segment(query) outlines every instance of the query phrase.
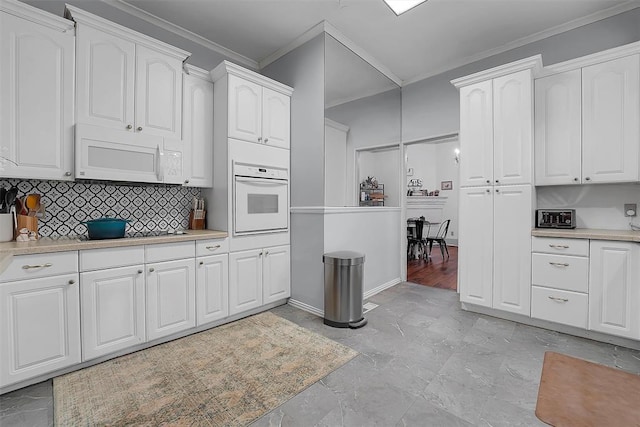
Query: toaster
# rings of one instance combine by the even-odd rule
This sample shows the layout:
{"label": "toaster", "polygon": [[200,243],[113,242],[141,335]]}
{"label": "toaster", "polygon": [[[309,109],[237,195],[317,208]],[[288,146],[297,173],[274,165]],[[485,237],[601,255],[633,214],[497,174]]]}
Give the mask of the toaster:
{"label": "toaster", "polygon": [[576,228],[576,216],[575,209],[538,209],[536,212],[536,228],[547,228],[570,229]]}

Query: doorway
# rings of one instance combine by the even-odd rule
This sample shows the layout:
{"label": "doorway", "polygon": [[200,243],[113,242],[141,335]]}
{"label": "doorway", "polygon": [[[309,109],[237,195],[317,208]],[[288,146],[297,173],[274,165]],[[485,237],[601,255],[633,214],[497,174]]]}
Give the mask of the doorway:
{"label": "doorway", "polygon": [[[410,245],[407,238],[407,281],[421,285],[457,291],[458,255],[457,243],[458,239],[457,227],[458,209],[458,164],[459,144],[457,134],[436,138],[413,141],[405,144],[406,195],[405,200],[405,208],[407,224],[407,236],[422,239],[422,245]],[[425,221],[421,237],[416,235],[415,219],[421,219]],[[426,246],[428,238],[441,238],[445,240],[440,246],[437,240]]]}

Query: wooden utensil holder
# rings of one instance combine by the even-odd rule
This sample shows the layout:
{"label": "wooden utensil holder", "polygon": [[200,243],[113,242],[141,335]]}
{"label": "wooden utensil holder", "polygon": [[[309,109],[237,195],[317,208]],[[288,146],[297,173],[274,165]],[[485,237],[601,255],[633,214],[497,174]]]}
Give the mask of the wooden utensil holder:
{"label": "wooden utensil holder", "polygon": [[18,215],[16,217],[17,224],[16,229],[14,235],[14,239],[20,234],[20,230],[23,228],[29,229],[28,230],[36,233],[36,237],[39,238],[38,231],[38,218],[34,216]]}
{"label": "wooden utensil holder", "polygon": [[205,225],[206,211],[204,210],[200,211],[200,210],[197,211],[191,210],[189,216],[189,229],[194,230],[201,230],[205,229]]}

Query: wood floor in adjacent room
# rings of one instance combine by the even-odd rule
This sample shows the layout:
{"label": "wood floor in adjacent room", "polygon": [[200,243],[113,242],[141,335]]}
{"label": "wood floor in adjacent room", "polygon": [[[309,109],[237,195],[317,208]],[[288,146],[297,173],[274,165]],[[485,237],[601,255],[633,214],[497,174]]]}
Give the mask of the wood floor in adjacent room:
{"label": "wood floor in adjacent room", "polygon": [[437,245],[434,245],[431,255],[432,259],[428,262],[422,258],[409,260],[407,266],[407,281],[421,285],[445,289],[453,290],[457,289],[458,248],[454,246],[448,246],[450,256],[443,259]]}

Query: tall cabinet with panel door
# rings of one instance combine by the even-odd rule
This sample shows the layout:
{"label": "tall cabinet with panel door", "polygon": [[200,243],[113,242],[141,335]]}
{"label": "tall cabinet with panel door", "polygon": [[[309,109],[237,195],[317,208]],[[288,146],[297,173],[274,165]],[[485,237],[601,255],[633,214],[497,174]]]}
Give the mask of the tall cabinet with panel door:
{"label": "tall cabinet with panel door", "polygon": [[540,56],[530,58],[456,80],[452,82],[460,91],[460,151],[459,267],[458,285],[462,302],[530,316],[530,254],[533,201],[532,172],[533,166],[533,73],[541,64]]}
{"label": "tall cabinet with panel door", "polygon": [[18,1],[0,0],[0,176],[7,178],[73,180],[73,156],[74,94],[75,32],[73,23]]}

